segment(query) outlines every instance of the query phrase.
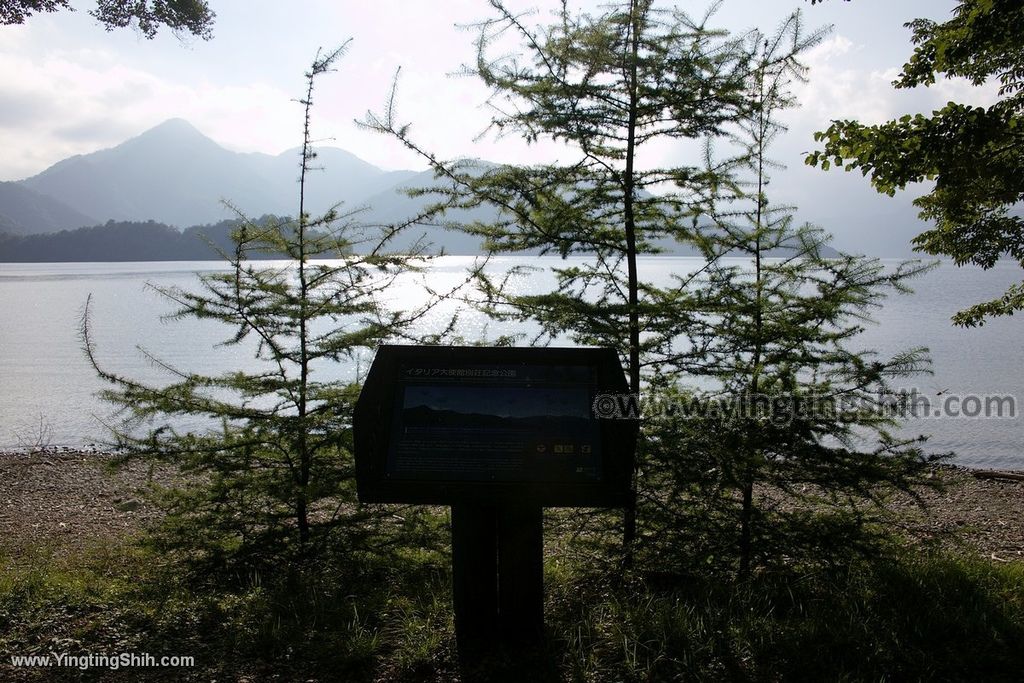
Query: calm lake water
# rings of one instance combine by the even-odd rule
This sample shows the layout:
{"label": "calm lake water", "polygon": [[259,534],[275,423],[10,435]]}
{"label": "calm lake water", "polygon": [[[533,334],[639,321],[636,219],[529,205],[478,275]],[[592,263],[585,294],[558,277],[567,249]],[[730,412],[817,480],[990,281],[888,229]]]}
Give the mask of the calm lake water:
{"label": "calm lake water", "polygon": [[[222,268],[216,262],[160,262],[142,263],[0,264],[0,450],[32,443],[41,429],[47,430],[50,444],[79,447],[103,440],[111,408],[94,397],[102,386],[84,357],[78,335],[79,323],[87,295],[92,294],[91,314],[97,353],[103,365],[119,374],[152,382],[166,381],[167,375],[139,349],[181,369],[216,374],[228,368],[253,368],[252,348],[216,346],[228,336],[226,329],[212,321],[163,321],[174,306],[147,285],[195,287],[196,273]],[[928,451],[956,453],[956,463],[973,466],[1024,470],[1024,317],[1001,318],[976,329],[953,328],[948,319],[957,310],[973,302],[995,296],[1022,276],[1019,267],[1008,261],[984,272],[944,263],[914,283],[915,294],[892,297],[875,315],[877,324],[862,335],[862,345],[886,354],[910,347],[929,346],[935,374],[903,382],[930,397],[1003,395],[1015,397],[1017,414],[1011,418],[938,418],[908,422],[901,434],[929,434]],[[444,257],[433,264],[429,277],[433,287],[459,282],[472,257]],[[655,280],[695,269],[699,261],[691,258],[661,257],[644,260],[642,266]],[[466,339],[479,339],[506,332],[476,313],[464,315],[460,329]],[[406,302],[418,296],[414,283],[393,290],[394,300]],[[543,287],[551,278],[542,274],[518,283],[523,290]],[[355,369],[341,365],[320,370],[336,377],[350,376]],[[565,263],[555,257],[530,259],[530,264],[543,267]],[[498,272],[522,260],[503,258],[492,262]],[[422,325],[439,325],[446,312],[438,311]]]}

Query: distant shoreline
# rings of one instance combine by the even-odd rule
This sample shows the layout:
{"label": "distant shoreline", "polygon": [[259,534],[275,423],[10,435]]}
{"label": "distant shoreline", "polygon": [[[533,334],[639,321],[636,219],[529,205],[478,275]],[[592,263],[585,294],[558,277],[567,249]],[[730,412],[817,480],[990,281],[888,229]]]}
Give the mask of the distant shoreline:
{"label": "distant shoreline", "polygon": [[[181,229],[175,226],[150,220],[121,220],[52,232],[18,234],[0,231],[0,262],[13,263],[121,262],[130,261],[221,261],[235,250],[234,233],[244,223],[238,219],[227,219],[216,223],[195,225]],[[448,255],[481,256],[485,254],[479,239],[456,230],[446,230],[437,226],[417,225],[393,234],[387,244],[388,249],[399,253],[418,250],[422,237],[431,250],[444,250]],[[675,241],[667,236],[652,240],[652,247],[663,251],[648,256],[701,257],[700,252],[691,245]],[[766,252],[767,256],[786,257],[794,254],[799,245],[788,242]],[[280,225],[290,219],[267,214],[251,222],[257,225]],[[250,258],[261,260],[287,258],[284,253],[261,253],[257,251],[250,254]],[[825,258],[838,257],[839,253],[826,244],[820,249]],[[536,248],[508,255],[530,257],[539,255],[540,249]],[[368,223],[365,227],[371,234],[386,223]],[[376,240],[371,239],[363,245],[369,252]],[[352,249],[355,254],[362,253],[360,249]]]}
{"label": "distant shoreline", "polygon": [[[219,262],[228,265],[230,262],[218,256],[197,256],[186,258],[123,258],[89,259],[74,258],[42,260],[4,260],[0,257],[0,267],[7,265],[88,264],[155,263],[184,263],[195,262],[212,263]],[[865,257],[885,261],[917,260],[944,264],[955,265],[955,260],[947,258],[940,258],[923,254],[913,254],[905,256],[873,256],[869,255]],[[700,259],[699,255],[688,254],[662,253],[652,254],[639,254],[643,258],[685,258]],[[502,252],[493,255],[504,258],[538,258],[538,254],[531,252],[511,253]],[[455,253],[446,251],[443,256],[468,258],[485,256],[484,252]],[[1015,259],[998,259],[993,267],[1000,266],[1020,267]],[[282,256],[259,256],[251,260],[287,260]],[[971,264],[965,264],[956,268],[981,269]],[[568,258],[585,258],[586,254],[573,254]],[[550,254],[545,257],[563,259],[557,254]],[[436,258],[438,255],[425,255],[424,258]],[[0,240],[5,236],[0,232]],[[317,260],[335,260],[333,259],[313,259]]]}

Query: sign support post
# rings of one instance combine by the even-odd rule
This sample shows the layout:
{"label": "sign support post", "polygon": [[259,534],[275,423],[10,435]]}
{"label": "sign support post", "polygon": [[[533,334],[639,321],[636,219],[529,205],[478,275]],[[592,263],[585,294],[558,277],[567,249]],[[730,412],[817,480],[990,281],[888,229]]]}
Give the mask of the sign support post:
{"label": "sign support post", "polygon": [[501,643],[517,647],[529,647],[541,643],[543,636],[543,524],[542,507],[503,505],[499,507],[469,504],[452,505],[453,600],[457,641],[466,654],[485,654],[496,650]]}
{"label": "sign support post", "polygon": [[543,642],[543,507],[616,507],[628,504],[637,422],[608,419],[608,402],[629,390],[616,351],[602,348],[511,348],[417,346],[381,346],[370,369],[355,408],[354,427],[357,490],[363,503],[416,503],[452,506],[453,603],[459,652],[464,661],[477,662],[505,648],[528,648]]}
{"label": "sign support post", "polygon": [[539,643],[543,636],[543,510],[539,506],[521,505],[508,505],[499,509],[498,522],[499,542],[498,546],[499,632],[504,642],[523,645],[529,645]]}
{"label": "sign support post", "polygon": [[498,622],[498,544],[496,511],[492,507],[468,504],[454,504],[451,510],[453,605],[456,634],[460,655],[464,657],[483,654],[496,636]]}

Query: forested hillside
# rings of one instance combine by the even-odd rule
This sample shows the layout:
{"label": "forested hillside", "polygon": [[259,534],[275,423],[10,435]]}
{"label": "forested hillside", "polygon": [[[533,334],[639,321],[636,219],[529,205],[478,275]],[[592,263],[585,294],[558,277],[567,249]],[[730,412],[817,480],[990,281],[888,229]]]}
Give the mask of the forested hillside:
{"label": "forested hillside", "polygon": [[[216,260],[221,258],[220,250],[232,250],[231,231],[239,225],[239,220],[226,220],[215,224],[191,227],[183,231],[155,221],[135,222],[121,222],[109,221],[105,224],[48,234],[19,236],[0,233],[0,261],[7,262],[173,261],[184,260]],[[259,254],[253,258],[276,258],[279,254]],[[265,215],[260,222],[273,218]]]}

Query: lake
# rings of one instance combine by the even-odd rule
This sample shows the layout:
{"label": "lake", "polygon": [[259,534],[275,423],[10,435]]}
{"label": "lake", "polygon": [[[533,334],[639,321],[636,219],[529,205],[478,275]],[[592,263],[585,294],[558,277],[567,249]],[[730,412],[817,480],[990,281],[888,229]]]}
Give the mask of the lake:
{"label": "lake", "polygon": [[[78,329],[87,295],[92,294],[91,315],[98,358],[107,368],[125,376],[156,382],[168,377],[144,352],[185,370],[216,374],[228,368],[253,368],[252,346],[216,346],[229,335],[226,329],[213,321],[165,320],[173,305],[146,285],[195,287],[196,273],[224,268],[218,262],[150,262],[130,263],[0,264],[0,450],[33,444],[42,431],[51,445],[78,447],[101,441],[112,409],[94,396],[102,386],[82,352]],[[899,433],[906,435],[928,434],[928,451],[957,453],[954,461],[965,466],[1024,469],[1024,317],[996,319],[977,329],[954,328],[948,320],[955,311],[973,302],[996,296],[1022,276],[1018,265],[1003,261],[987,272],[946,263],[913,282],[914,294],[892,297],[874,316],[877,323],[861,336],[861,345],[887,354],[910,347],[929,346],[935,374],[902,383],[928,397],[1010,395],[1017,402],[1014,418],[950,417],[914,420]],[[671,274],[692,271],[700,261],[684,257],[649,257],[640,265],[655,280],[667,280]],[[459,282],[473,257],[450,256],[436,260],[430,270],[431,285],[442,286]],[[509,331],[474,312],[464,315],[459,331],[468,339],[491,337]],[[520,280],[521,290],[540,289],[552,281],[549,274]],[[394,300],[407,301],[419,296],[411,282],[393,291]],[[498,272],[524,260],[506,257],[494,259],[491,267]],[[565,263],[556,257],[529,258],[529,264],[544,267]],[[320,370],[336,377],[353,376],[353,367],[339,366]],[[423,322],[424,330],[439,324],[445,314],[440,310]]]}

